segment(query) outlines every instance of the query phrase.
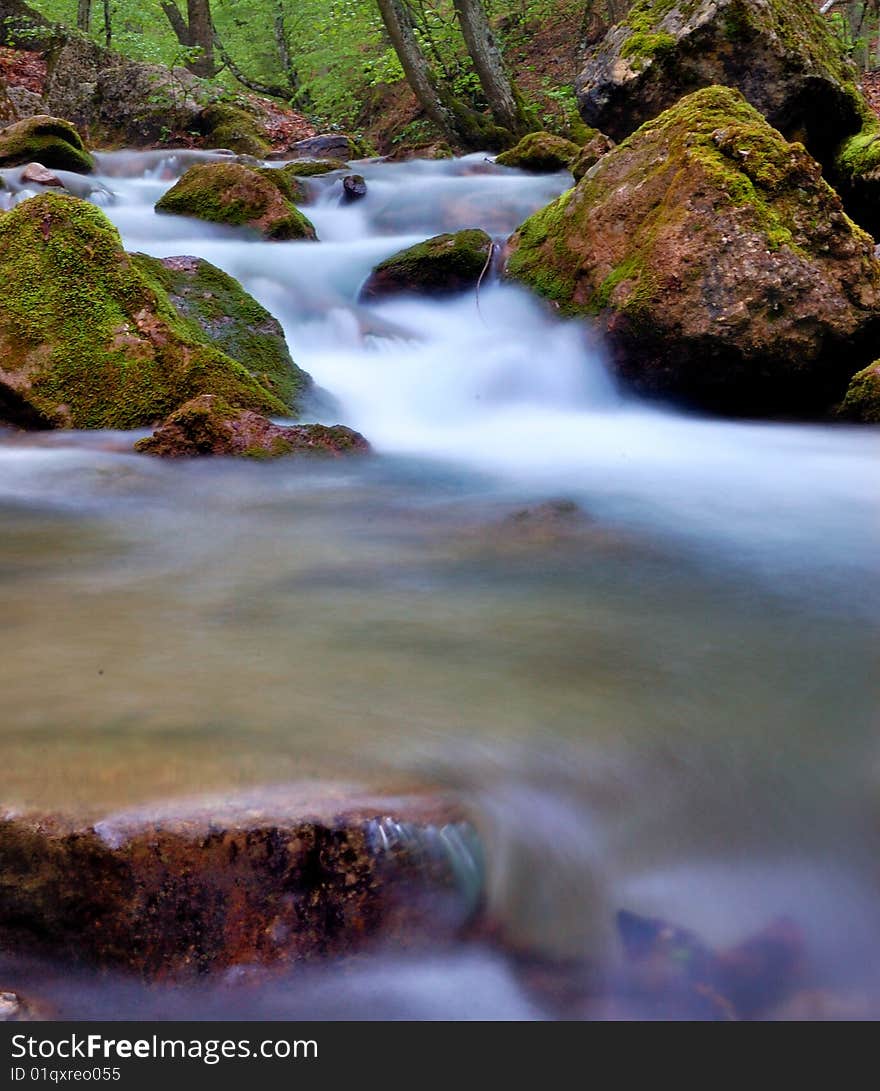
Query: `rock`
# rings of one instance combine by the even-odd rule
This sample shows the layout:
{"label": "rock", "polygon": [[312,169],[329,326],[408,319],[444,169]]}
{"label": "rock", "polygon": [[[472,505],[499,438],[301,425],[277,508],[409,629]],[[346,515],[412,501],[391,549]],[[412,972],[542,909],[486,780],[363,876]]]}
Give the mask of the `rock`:
{"label": "rock", "polygon": [[20,176],[22,182],[35,184],[50,187],[57,187],[64,188],[63,184],[57,175],[48,170],[39,163],[30,163],[23,170]]}
{"label": "rock", "polygon": [[49,817],[8,817],[0,821],[0,939],[6,952],[39,954],[92,966],[124,969],[152,979],[353,954],[375,943],[433,942],[461,934],[481,906],[482,866],[477,835],[453,800],[434,794],[398,796],[369,792],[357,786],[308,782],[227,797],[184,802],[114,816],[89,824]]}
{"label": "rock", "polygon": [[346,161],[358,158],[361,154],[361,150],[358,144],[350,137],[344,134],[321,134],[298,141],[291,145],[289,150],[292,155],[298,158],[309,159],[339,160]]}
{"label": "rock", "polygon": [[860,131],[844,140],[837,150],[829,175],[845,202],[848,211],[856,220],[876,237],[880,234],[880,121],[871,109],[865,108],[864,123]]}
{"label": "rock", "polygon": [[36,161],[45,168],[65,170],[87,174],[94,170],[94,161],[85,148],[78,132],[74,126],[66,121],[44,115],[40,115],[13,123],[0,132],[0,169],[18,166]]}
{"label": "rock", "polygon": [[214,223],[246,227],[268,240],[316,239],[314,226],[296,207],[287,195],[290,191],[277,176],[280,172],[272,169],[256,170],[239,163],[214,162],[197,165],[188,169],[175,185],[163,195],[155,207],[158,212],[192,216]]}
{"label": "rock", "polygon": [[304,159],[294,161],[285,165],[281,170],[284,175],[290,177],[308,177],[326,174],[334,171],[347,169],[347,162],[336,159]]}
{"label": "rock", "polygon": [[845,216],[838,196],[823,179],[820,167],[799,144],[789,144],[734,90],[715,87],[693,93],[603,157],[575,188],[525,222],[509,241],[505,272],[553,300],[564,313],[595,316],[609,343],[613,368],[628,387],[644,395],[672,397],[722,414],[817,414],[841,397],[854,362],[866,358],[876,334],[880,301],[880,265],[873,255],[873,241]]}
{"label": "rock", "polygon": [[214,103],[203,109],[197,120],[198,131],[205,135],[205,147],[227,148],[236,153],[263,159],[271,148],[264,132],[261,130],[254,115],[237,106],[224,103]]}
{"label": "rock", "polygon": [[169,416],[149,438],[140,441],[135,445],[138,452],[170,458],[215,455],[241,456],[259,459],[267,459],[293,455],[339,456],[345,454],[360,454],[369,452],[369,444],[360,434],[343,426],[302,425],[279,426],[257,412],[232,407],[224,398],[212,395],[202,395],[188,402]]}
{"label": "rock", "polygon": [[[98,208],[70,196],[47,192],[23,202],[0,217],[0,361],[0,419],[25,427],[130,428],[147,426],[163,418],[188,399],[207,391],[223,394],[232,404],[278,415],[289,413],[290,409],[264,382],[263,377],[221,350],[195,321],[181,316],[172,305],[152,260],[125,254],[117,231]],[[217,325],[227,321],[217,310]],[[279,376],[268,376],[277,388]]]}
{"label": "rock", "polygon": [[498,155],[494,161],[499,165],[517,168],[536,173],[550,173],[568,169],[579,154],[580,150],[573,142],[548,132],[528,133],[512,148]]}
{"label": "rock", "polygon": [[816,157],[827,163],[842,138],[860,128],[860,98],[854,86],[854,73],[812,0],[636,0],[624,19],[610,30],[575,82],[578,104],[583,120],[619,141],[697,88],[718,84],[737,88],[755,108],[790,139],[803,140]]}
{"label": "rock", "polygon": [[361,290],[360,300],[369,301],[400,293],[418,293],[434,295],[446,295],[469,290],[475,287],[489,260],[492,248],[492,239],[483,231],[474,229],[439,235],[401,251],[382,262],[373,270]]}
{"label": "rock", "polygon": [[201,258],[185,256],[156,259],[136,254],[133,259],[144,273],[158,281],[177,313],[189,324],[194,336],[215,346],[246,369],[287,408],[286,416],[295,415],[300,411],[302,399],[311,391],[312,378],[292,361],[281,324],[229,275]]}
{"label": "rock", "polygon": [[599,159],[615,146],[614,141],[597,130],[592,130],[590,135],[581,148],[577,156],[569,168],[576,181],[580,181],[587,171],[597,163]]}
{"label": "rock", "polygon": [[351,203],[363,199],[367,194],[367,185],[362,175],[347,175],[343,180],[343,203]]}
{"label": "rock", "polygon": [[21,994],[11,990],[0,989],[0,1022],[31,1021],[41,1018],[41,1014],[37,1008],[26,1000]]}
{"label": "rock", "polygon": [[880,361],[876,361],[856,374],[851,381],[837,414],[841,419],[870,424],[880,424]]}

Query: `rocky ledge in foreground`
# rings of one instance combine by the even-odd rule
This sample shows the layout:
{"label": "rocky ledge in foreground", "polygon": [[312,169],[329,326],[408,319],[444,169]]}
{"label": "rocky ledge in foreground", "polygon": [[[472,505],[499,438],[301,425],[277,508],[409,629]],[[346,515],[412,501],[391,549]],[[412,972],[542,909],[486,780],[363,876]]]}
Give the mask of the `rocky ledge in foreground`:
{"label": "rocky ledge in foreground", "polygon": [[477,834],[450,799],[429,793],[403,796],[375,795],[345,783],[300,783],[219,799],[207,799],[111,816],[88,826],[57,819],[9,816],[0,819],[0,941],[7,952],[33,952],[95,966],[123,968],[150,978],[223,970],[236,965],[269,965],[358,952],[373,942],[411,943],[459,935],[475,918],[482,898],[482,861]]}
{"label": "rocky ledge in foreground", "polygon": [[256,412],[232,406],[221,397],[213,395],[203,395],[193,399],[177,410],[149,437],[136,442],[135,449],[140,453],[172,458],[214,455],[240,456],[258,459],[271,459],[292,455],[330,457],[369,453],[370,445],[360,433],[341,425],[278,425]]}

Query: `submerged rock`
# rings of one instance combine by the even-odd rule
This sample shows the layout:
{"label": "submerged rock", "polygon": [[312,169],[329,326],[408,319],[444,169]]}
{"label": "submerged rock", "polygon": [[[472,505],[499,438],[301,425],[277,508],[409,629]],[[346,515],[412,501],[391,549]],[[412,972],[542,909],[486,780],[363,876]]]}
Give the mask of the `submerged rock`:
{"label": "submerged rock", "polygon": [[94,161],[86,150],[79,132],[73,125],[66,121],[44,115],[40,115],[16,122],[0,131],[0,169],[30,164],[38,164],[42,167],[88,174],[94,170]]}
{"label": "submerged rock", "polygon": [[38,163],[29,163],[22,171],[20,176],[22,183],[31,183],[42,186],[51,187],[64,188],[63,182],[52,172]]}
{"label": "submerged rock", "polygon": [[714,87],[693,93],[603,157],[575,188],[525,222],[510,239],[505,271],[555,302],[564,313],[594,315],[608,338],[613,368],[629,387],[645,395],[672,397],[725,414],[813,414],[823,412],[842,395],[854,360],[864,359],[877,329],[880,300],[880,263],[875,259],[873,241],[845,216],[838,195],[824,182],[819,165],[800,144],[789,144],[733,89]]}
{"label": "submerged rock", "polygon": [[841,419],[864,423],[880,424],[880,361],[876,361],[853,376],[837,414]]}
{"label": "submerged rock", "polygon": [[480,907],[483,879],[479,841],[453,800],[436,795],[385,796],[344,784],[311,783],[137,811],[85,825],[58,819],[10,817],[0,821],[0,939],[7,952],[35,952],[91,965],[123,968],[151,978],[225,970],[233,966],[266,965],[355,953],[373,942],[408,943],[461,934]]}
{"label": "submerged rock", "polygon": [[585,122],[620,140],[677,102],[685,94],[716,83],[738,89],[752,105],[789,138],[803,140],[814,154],[825,162],[843,137],[859,128],[860,97],[854,86],[854,73],[812,0],[636,0],[624,19],[609,30],[603,42],[588,60],[575,85],[579,108]]}
{"label": "submerged rock", "polygon": [[362,435],[344,426],[303,425],[279,426],[257,412],[235,408],[222,398],[214,395],[201,395],[178,409],[148,438],[137,442],[136,449],[141,453],[170,458],[215,455],[241,456],[259,459],[270,459],[292,455],[335,457],[343,455],[367,453],[371,448]]}
{"label": "submerged rock", "polygon": [[269,240],[316,239],[314,226],[295,206],[289,196],[290,191],[279,177],[279,171],[254,169],[239,163],[214,162],[195,165],[187,170],[175,185],[163,195],[156,206],[158,212],[191,216],[214,223],[246,227]]}
{"label": "submerged rock", "polygon": [[469,290],[475,287],[487,265],[492,251],[492,239],[484,231],[474,229],[438,235],[395,254],[376,266],[361,289],[360,296],[361,301],[369,301],[400,293],[416,293],[434,295],[447,295]]}
{"label": "submerged rock", "polygon": [[513,147],[497,156],[495,162],[500,165],[517,168],[536,173],[549,173],[568,169],[581,152],[579,146],[564,138],[548,132],[541,131],[527,134]]}
{"label": "submerged rock", "polygon": [[[280,415],[291,411],[275,390],[283,389],[283,358],[277,352],[272,375],[260,374],[268,358],[261,358],[253,372],[218,346],[202,326],[174,309],[163,282],[165,275],[152,260],[126,254],[117,231],[98,208],[70,196],[47,192],[23,202],[0,217],[0,361],[0,419],[23,427],[130,428],[151,425],[200,392],[219,392],[233,404]],[[291,363],[287,388],[297,385],[299,375]],[[228,315],[229,324],[248,320],[247,315]],[[217,325],[227,324],[218,307]]]}

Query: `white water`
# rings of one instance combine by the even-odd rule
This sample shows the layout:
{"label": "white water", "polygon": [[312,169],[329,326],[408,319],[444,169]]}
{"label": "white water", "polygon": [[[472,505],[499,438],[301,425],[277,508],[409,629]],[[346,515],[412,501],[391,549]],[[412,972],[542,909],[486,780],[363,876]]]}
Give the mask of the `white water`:
{"label": "white water", "polygon": [[[623,903],[697,927],[713,941],[734,940],[780,911],[795,914],[809,936],[821,979],[877,984],[875,667],[880,435],[871,429],[710,420],[635,402],[616,391],[588,329],[560,321],[517,287],[491,283],[476,297],[357,305],[357,288],[377,260],[436,232],[483,225],[500,239],[567,184],[566,176],[535,178],[491,167],[479,155],[451,163],[366,164],[367,200],[341,208],[338,180],[313,180],[318,203],[308,209],[322,242],[266,244],[193,221],[155,215],[151,207],[189,158],[123,153],[102,157],[103,205],[132,251],[200,255],[232,273],[282,321],[294,356],[326,393],[319,419],[349,424],[367,435],[379,457],[362,465],[305,471],[295,466],[169,465],[98,449],[80,436],[56,436],[0,447],[0,499],[36,512],[0,558],[22,599],[10,592],[8,727],[24,770],[11,791],[71,792],[62,769],[77,768],[86,793],[128,791],[133,767],[156,792],[287,775],[305,760],[420,772],[461,789],[482,815],[491,847],[493,905],[528,942],[611,954],[610,911]],[[420,986],[427,1014],[466,1014],[465,993],[500,1016],[530,1010],[496,965],[478,957],[441,966],[431,963]],[[482,530],[518,506],[550,497],[572,498],[595,520],[587,535],[513,552]],[[371,987],[408,997],[419,976],[382,965]],[[21,653],[39,645],[52,669],[50,682]],[[157,773],[155,732],[160,732],[166,770]],[[25,731],[49,748],[29,757]],[[68,734],[55,737],[61,706]],[[35,619],[34,603],[54,614]]]}

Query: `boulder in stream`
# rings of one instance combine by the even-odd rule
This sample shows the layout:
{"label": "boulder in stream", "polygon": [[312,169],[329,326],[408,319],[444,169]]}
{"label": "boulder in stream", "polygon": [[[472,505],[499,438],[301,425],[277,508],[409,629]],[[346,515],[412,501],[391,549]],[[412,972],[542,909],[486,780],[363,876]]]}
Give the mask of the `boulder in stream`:
{"label": "boulder in stream", "polygon": [[357,432],[344,426],[304,425],[278,425],[259,413],[234,407],[221,397],[214,395],[200,395],[179,408],[149,437],[138,442],[135,449],[141,453],[170,458],[215,455],[239,456],[263,460],[293,455],[327,457],[367,453],[370,449],[368,442]]}
{"label": "boulder in stream", "polygon": [[854,362],[870,358],[880,315],[880,264],[875,257],[873,240],[845,216],[840,199],[823,178],[820,166],[800,144],[789,144],[736,90],[714,86],[691,94],[601,158],[577,186],[525,222],[509,240],[505,272],[553,301],[563,313],[593,316],[607,336],[613,370],[628,387],[644,395],[672,397],[698,407],[729,415],[811,415],[823,413],[842,396]]}
{"label": "boulder in stream", "polygon": [[248,228],[268,240],[279,241],[299,239],[316,240],[315,228],[290,199],[290,189],[276,169],[255,169],[236,162],[214,162],[195,165],[187,170],[175,185],[163,195],[156,206],[158,212],[196,217],[208,222]]}
{"label": "boulder in stream", "polygon": [[837,414],[840,419],[869,424],[880,424],[880,361],[875,361],[852,378]]}
{"label": "boulder in stream", "polygon": [[125,969],[153,979],[226,970],[231,967],[296,963],[318,957],[354,954],[372,943],[422,943],[462,934],[480,910],[483,880],[479,837],[454,800],[435,793],[400,795],[371,792],[357,785],[308,782],[223,797],[172,803],[84,823],[65,818],[12,816],[0,819],[0,940],[8,953],[34,953],[93,966]]}
{"label": "boulder in stream", "polygon": [[91,173],[94,169],[94,162],[84,145],[81,137],[75,126],[62,119],[41,115],[16,122],[0,131],[0,169],[30,164],[38,164],[45,168],[63,170],[85,174]]}
{"label": "boulder in stream", "polygon": [[[302,380],[278,343],[270,350],[273,333],[265,325],[268,315],[241,290],[240,303],[249,305],[237,316],[223,312],[235,295],[229,282],[212,278],[218,295],[201,303],[202,323],[193,316],[193,304],[177,280],[181,312],[173,306],[166,284],[174,290],[175,273],[185,280],[190,274],[125,252],[117,231],[98,208],[82,200],[48,191],[23,202],[0,218],[0,367],[0,419],[20,427],[129,428],[149,426],[201,392],[220,393],[236,406],[279,415],[292,412],[282,397]],[[255,360],[231,356],[236,340],[242,348],[261,343],[265,351]],[[247,323],[259,315],[262,326],[251,339],[236,335],[236,323]]]}
{"label": "boulder in stream", "polygon": [[343,178],[343,203],[349,204],[360,200],[367,196],[367,185],[365,180],[362,175],[352,174]]}
{"label": "boulder in stream", "polygon": [[306,159],[340,160],[344,162],[361,157],[364,153],[359,144],[350,136],[340,133],[320,134],[300,140],[291,145],[290,154],[299,158]]}
{"label": "boulder in stream", "polygon": [[636,0],[622,21],[612,27],[587,62],[575,84],[578,103],[583,120],[619,141],[696,89],[716,84],[737,88],[754,107],[789,138],[802,140],[823,163],[828,161],[842,138],[860,128],[861,97],[855,87],[855,74],[812,0]]}
{"label": "boulder in stream", "polygon": [[515,146],[496,156],[495,162],[502,166],[517,168],[535,173],[550,173],[568,169],[581,152],[578,145],[569,140],[549,132],[541,131],[526,134]]}
{"label": "boulder in stream", "polygon": [[290,177],[309,177],[322,175],[336,171],[347,169],[347,162],[337,159],[302,159],[291,162],[280,168],[283,173]]}
{"label": "boulder in stream", "polygon": [[475,288],[488,264],[492,250],[492,240],[486,232],[476,229],[435,236],[395,254],[376,266],[361,289],[360,296],[361,301],[372,301],[396,294],[417,293],[438,296],[454,294]]}

